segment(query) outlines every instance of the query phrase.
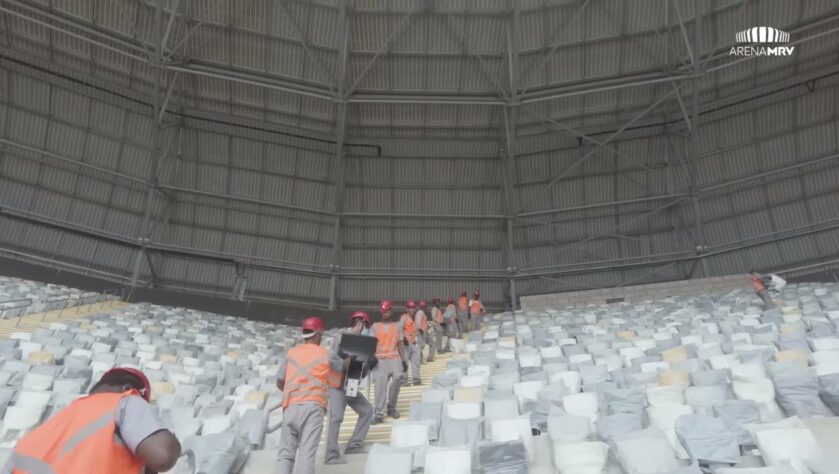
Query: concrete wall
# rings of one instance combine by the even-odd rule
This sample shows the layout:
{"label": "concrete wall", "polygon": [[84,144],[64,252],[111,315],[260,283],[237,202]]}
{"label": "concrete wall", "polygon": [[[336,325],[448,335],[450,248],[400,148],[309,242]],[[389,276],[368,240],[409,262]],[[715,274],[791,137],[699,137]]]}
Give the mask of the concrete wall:
{"label": "concrete wall", "polygon": [[612,299],[622,298],[626,301],[633,302],[661,299],[671,296],[688,296],[715,293],[726,293],[739,288],[751,290],[749,275],[732,275],[631,286],[561,293],[526,296],[522,296],[520,300],[522,309],[560,308],[573,305],[603,304]]}

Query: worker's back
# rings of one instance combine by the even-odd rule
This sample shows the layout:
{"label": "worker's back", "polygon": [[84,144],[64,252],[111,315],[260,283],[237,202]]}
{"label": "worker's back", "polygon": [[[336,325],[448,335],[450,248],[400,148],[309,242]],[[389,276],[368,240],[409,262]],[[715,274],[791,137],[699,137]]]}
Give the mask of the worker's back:
{"label": "worker's back", "polygon": [[53,474],[96,473],[108,474],[115,473],[142,473],[143,463],[115,436],[117,431],[116,418],[117,407],[122,399],[129,396],[140,396],[136,389],[121,393],[105,392],[82,397],[74,401],[66,408],[35,429],[19,441],[15,448],[12,473],[17,474],[28,474],[44,472]]}

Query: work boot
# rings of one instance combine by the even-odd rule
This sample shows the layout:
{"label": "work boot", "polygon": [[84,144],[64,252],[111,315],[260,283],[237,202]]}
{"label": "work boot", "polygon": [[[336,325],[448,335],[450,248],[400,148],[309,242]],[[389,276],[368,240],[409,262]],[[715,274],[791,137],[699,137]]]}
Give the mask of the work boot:
{"label": "work boot", "polygon": [[411,386],[411,382],[406,379],[404,380],[402,380],[401,385],[404,386]]}
{"label": "work boot", "polygon": [[429,363],[431,363],[435,360],[432,358],[428,358],[426,362]]}
{"label": "work boot", "polygon": [[347,464],[347,460],[343,458],[339,457],[332,457],[334,458],[326,459],[323,464],[330,465],[343,464]]}
{"label": "work boot", "polygon": [[345,449],[344,453],[345,455],[356,454],[365,453],[363,445],[358,445],[356,446],[347,446]]}
{"label": "work boot", "polygon": [[372,424],[380,424],[384,422],[384,418],[378,415],[377,416],[376,415],[372,421]]}
{"label": "work boot", "polygon": [[423,384],[422,383],[421,380],[417,379],[413,381],[413,385],[415,386],[419,386]]}
{"label": "work boot", "polygon": [[387,414],[390,417],[395,419],[399,419],[400,417],[400,415],[398,411],[394,410],[389,410]]}

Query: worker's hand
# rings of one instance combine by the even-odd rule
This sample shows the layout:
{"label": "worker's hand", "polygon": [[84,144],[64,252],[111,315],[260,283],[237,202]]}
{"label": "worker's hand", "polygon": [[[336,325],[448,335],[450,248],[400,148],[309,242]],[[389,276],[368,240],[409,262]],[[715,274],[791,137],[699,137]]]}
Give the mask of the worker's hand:
{"label": "worker's hand", "polygon": [[421,335],[425,335],[425,332],[423,330],[419,330],[419,332]]}
{"label": "worker's hand", "polygon": [[348,358],[350,356],[343,351],[344,350],[339,349],[337,353],[339,357],[339,358],[344,359]]}
{"label": "worker's hand", "polygon": [[409,344],[408,339],[405,337],[403,337],[403,344],[406,346],[410,345]]}
{"label": "worker's hand", "polygon": [[368,364],[370,370],[373,370],[378,364],[378,359],[374,357],[374,358],[371,359]]}
{"label": "worker's hand", "polygon": [[404,374],[405,372],[406,374],[408,370],[408,366],[407,361],[402,361],[402,366]]}

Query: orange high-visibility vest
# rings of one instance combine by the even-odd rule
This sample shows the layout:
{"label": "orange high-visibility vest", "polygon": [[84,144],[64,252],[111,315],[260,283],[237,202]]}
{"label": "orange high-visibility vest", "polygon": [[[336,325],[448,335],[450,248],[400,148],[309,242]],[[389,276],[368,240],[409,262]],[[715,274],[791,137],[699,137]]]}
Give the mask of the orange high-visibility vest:
{"label": "orange high-visibility vest", "polygon": [[432,317],[434,322],[438,324],[442,324],[444,320],[442,311],[438,308],[433,306],[432,311]]}
{"label": "orange high-visibility vest", "polygon": [[401,320],[403,324],[403,332],[404,336],[410,344],[416,344],[417,328],[412,317],[407,313],[402,313]]}
{"label": "orange high-visibility vest", "polygon": [[69,474],[80,473],[107,474],[112,473],[143,474],[145,465],[125,445],[115,443],[115,435],[117,428],[115,418],[117,407],[122,399],[129,396],[140,396],[138,390],[132,390],[121,393],[99,393],[76,399],[66,408],[22,438],[16,445],[13,455],[12,474]]}
{"label": "orange high-visibility vest", "polygon": [[763,282],[760,278],[756,276],[752,276],[751,281],[752,285],[756,292],[760,292],[765,291],[765,286]]}
{"label": "orange high-visibility vest", "polygon": [[373,326],[373,330],[374,334],[377,339],[376,354],[376,359],[400,359],[397,344],[400,343],[398,336],[398,327],[397,323],[385,322],[376,322]]}
{"label": "orange high-visibility vest", "polygon": [[423,332],[425,334],[429,333],[428,332],[428,318],[424,310],[419,310],[421,316],[420,317],[420,328]]}
{"label": "orange high-visibility vest", "polygon": [[307,402],[314,402],[326,409],[327,405],[327,389],[329,385],[339,389],[341,374],[332,370],[329,363],[329,351],[325,348],[311,343],[303,343],[289,350],[286,357],[287,365],[283,391],[284,395],[282,406],[285,410],[289,405]]}
{"label": "orange high-visibility vest", "polygon": [[472,315],[480,314],[482,309],[483,309],[482,305],[479,300],[473,300],[471,305],[470,312]]}
{"label": "orange high-visibility vest", "polygon": [[459,298],[458,303],[458,310],[462,312],[467,310],[468,306],[468,301],[467,297],[463,296]]}

